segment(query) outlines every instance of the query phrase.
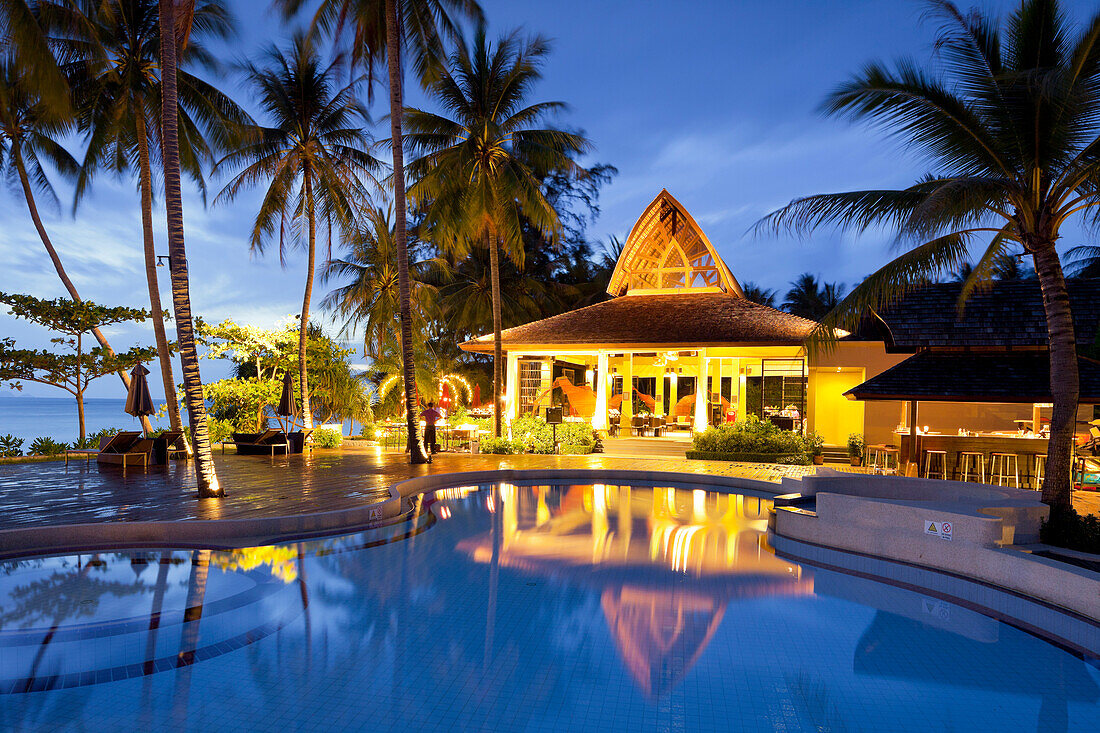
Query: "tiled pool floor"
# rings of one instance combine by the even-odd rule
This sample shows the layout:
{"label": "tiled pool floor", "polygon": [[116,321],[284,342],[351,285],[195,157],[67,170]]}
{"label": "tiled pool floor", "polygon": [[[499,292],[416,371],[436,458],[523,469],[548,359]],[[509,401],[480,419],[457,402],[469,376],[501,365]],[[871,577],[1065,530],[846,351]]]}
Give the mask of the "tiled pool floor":
{"label": "tiled pool floor", "polygon": [[1016,731],[1095,731],[1100,724],[1100,666],[972,610],[862,578],[797,565],[771,554],[764,539],[768,501],[752,497],[640,486],[508,486],[438,491],[413,522],[353,535],[232,552],[126,551],[0,563],[0,730],[481,730]]}

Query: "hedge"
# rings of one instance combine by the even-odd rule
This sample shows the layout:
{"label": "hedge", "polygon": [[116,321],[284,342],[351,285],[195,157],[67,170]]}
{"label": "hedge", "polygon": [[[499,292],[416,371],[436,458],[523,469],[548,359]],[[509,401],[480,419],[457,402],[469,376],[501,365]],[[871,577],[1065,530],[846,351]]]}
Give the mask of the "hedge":
{"label": "hedge", "polygon": [[770,463],[790,465],[808,465],[812,462],[808,453],[755,453],[700,451],[693,450],[686,453],[687,459],[700,460],[708,460],[732,462],[763,463]]}

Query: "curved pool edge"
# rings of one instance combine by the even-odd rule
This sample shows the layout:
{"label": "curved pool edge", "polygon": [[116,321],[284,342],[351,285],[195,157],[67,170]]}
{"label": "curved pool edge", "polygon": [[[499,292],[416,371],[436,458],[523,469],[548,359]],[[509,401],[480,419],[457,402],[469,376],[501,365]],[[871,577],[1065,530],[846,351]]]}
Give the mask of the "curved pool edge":
{"label": "curved pool edge", "polygon": [[782,536],[769,527],[768,542],[778,555],[799,563],[866,578],[930,596],[989,616],[1058,645],[1080,656],[1100,659],[1100,622],[1087,613],[1090,609],[1077,609],[1051,603],[1041,598],[985,581],[980,578],[960,574],[944,569],[886,558]]}
{"label": "curved pool edge", "polygon": [[691,474],[662,471],[592,469],[497,469],[481,471],[441,473],[406,479],[388,487],[390,499],[341,510],[240,519],[111,522],[37,526],[0,530],[0,561],[29,556],[102,549],[137,549],[155,547],[230,549],[276,543],[352,531],[391,521],[402,514],[402,500],[411,496],[454,486],[494,483],[502,481],[563,480],[594,481],[598,480],[644,483],[692,484],[711,489],[730,489],[755,491],[774,496],[779,492],[780,483],[728,476]]}
{"label": "curved pool edge", "polygon": [[98,549],[133,549],[149,547],[164,547],[214,549],[230,549],[268,544],[365,528],[394,520],[402,514],[402,496],[390,485],[389,499],[344,509],[322,512],[236,519],[155,521],[120,521],[24,527],[0,530],[0,561],[28,556]]}

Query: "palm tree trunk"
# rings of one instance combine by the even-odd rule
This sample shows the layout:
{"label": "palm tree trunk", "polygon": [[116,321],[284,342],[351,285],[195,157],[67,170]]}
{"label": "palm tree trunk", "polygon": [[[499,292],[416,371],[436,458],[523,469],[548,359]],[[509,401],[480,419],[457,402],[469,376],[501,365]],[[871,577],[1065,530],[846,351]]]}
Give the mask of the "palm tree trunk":
{"label": "palm tree trunk", "polygon": [[1074,326],[1062,268],[1053,241],[1036,247],[1034,260],[1042,291],[1049,339],[1050,384],[1053,401],[1046,473],[1042,489],[1042,500],[1053,507],[1068,509],[1072,508],[1072,452],[1079,393],[1079,377]]}
{"label": "palm tree trunk", "polygon": [[185,245],[179,157],[177,88],[175,0],[159,0],[162,86],[161,114],[165,199],[172,294],[184,386],[185,399],[196,457],[199,497],[220,497],[225,495],[218,482],[210,446],[208,427],[192,319]]}
{"label": "palm tree trunk", "polygon": [[[502,355],[500,273],[499,268],[499,251],[488,230],[484,233],[485,245],[489,250],[494,342],[493,386],[494,408],[494,421],[495,437],[500,438],[502,434]],[[513,393],[513,400],[517,397]]]}
{"label": "palm tree trunk", "polygon": [[[58,275],[72,299],[76,302],[82,302],[80,295],[65,270],[58,254],[53,246],[41,220],[29,181],[19,146],[13,144],[11,148],[13,161],[15,165],[33,223]],[[100,345],[109,356],[114,357],[115,352],[98,327],[91,330]],[[123,369],[117,373],[128,392],[130,385],[129,376]],[[151,429],[149,418],[143,415],[140,419],[144,431],[148,433]]]}
{"label": "palm tree trunk", "polygon": [[144,115],[139,111],[136,115],[136,130],[139,156],[144,257],[153,327],[157,346],[163,386],[171,430],[182,431],[171,360],[165,328],[156,270],[156,261],[152,217],[152,183],[150,158],[146,126]]}
{"label": "palm tree trunk", "polygon": [[307,278],[300,321],[298,359],[301,400],[305,431],[313,430],[313,417],[309,399],[307,368],[307,352],[308,330],[315,264],[316,227],[311,174],[307,169],[304,182],[306,201],[306,214],[308,218],[308,247]]}
{"label": "palm tree trunk", "polygon": [[395,215],[395,237],[397,250],[402,364],[410,463],[419,464],[428,462],[418,431],[412,325],[410,282],[406,236],[406,195],[403,159],[402,104],[401,42],[396,0],[385,0],[385,13],[390,101],[391,137]]}

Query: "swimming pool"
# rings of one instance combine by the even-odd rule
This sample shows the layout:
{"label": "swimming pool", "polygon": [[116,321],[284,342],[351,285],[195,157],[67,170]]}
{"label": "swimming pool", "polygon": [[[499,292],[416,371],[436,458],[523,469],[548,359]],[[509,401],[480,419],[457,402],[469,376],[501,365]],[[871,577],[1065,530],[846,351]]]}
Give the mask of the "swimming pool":
{"label": "swimming pool", "polygon": [[1095,730],[1100,723],[1100,665],[987,616],[933,597],[847,574],[802,566],[776,556],[766,545],[768,499],[673,487],[505,484],[447,489],[425,495],[408,521],[359,533],[245,550],[125,550],[0,562],[0,730],[88,729],[211,730],[387,729],[592,730]]}

